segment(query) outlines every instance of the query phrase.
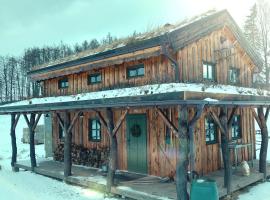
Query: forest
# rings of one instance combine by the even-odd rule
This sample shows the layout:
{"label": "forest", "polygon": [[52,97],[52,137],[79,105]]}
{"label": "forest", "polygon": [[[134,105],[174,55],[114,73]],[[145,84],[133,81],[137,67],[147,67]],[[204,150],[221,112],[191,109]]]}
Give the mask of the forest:
{"label": "forest", "polygon": [[[99,41],[96,39],[86,40],[81,43],[77,43],[73,45],[67,44],[61,41],[59,44],[52,46],[32,47],[26,48],[21,56],[0,55],[0,104],[21,100],[42,95],[40,90],[39,83],[33,82],[27,78],[27,72],[33,67],[72,55],[72,54],[76,54],[86,50],[92,50],[104,45],[110,44],[120,39],[111,35],[109,32],[104,38]],[[260,1],[251,8],[242,28],[243,33],[254,49],[261,57],[264,63],[263,70],[257,79],[260,83],[258,84],[269,86],[269,77],[270,69],[269,65],[270,47],[270,21],[267,15],[270,11],[270,4],[265,1]]]}

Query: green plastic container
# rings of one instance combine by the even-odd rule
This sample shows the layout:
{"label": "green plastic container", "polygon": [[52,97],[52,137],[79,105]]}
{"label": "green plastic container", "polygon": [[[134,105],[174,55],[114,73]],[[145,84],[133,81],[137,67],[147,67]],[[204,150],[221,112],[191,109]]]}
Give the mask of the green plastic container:
{"label": "green plastic container", "polygon": [[218,200],[219,198],[218,191],[216,183],[217,182],[213,180],[209,180],[199,179],[198,180],[194,180],[191,185],[190,200]]}

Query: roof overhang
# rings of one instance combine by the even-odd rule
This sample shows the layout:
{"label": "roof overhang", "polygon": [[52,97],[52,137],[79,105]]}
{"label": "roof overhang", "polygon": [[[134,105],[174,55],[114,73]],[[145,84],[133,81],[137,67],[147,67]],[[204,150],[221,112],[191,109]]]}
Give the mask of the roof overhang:
{"label": "roof overhang", "polygon": [[223,106],[232,107],[236,106],[243,107],[270,106],[270,97],[262,96],[244,95],[240,95],[218,94],[213,93],[197,92],[183,91],[181,92],[174,92],[158,94],[147,95],[143,95],[130,97],[125,97],[109,98],[89,100],[85,100],[64,102],[60,102],[41,104],[17,105],[8,105],[0,107],[0,114],[23,113],[42,112],[42,113],[67,110],[71,111],[80,110],[93,110],[106,108],[110,107],[111,108],[142,107],[151,107],[160,106],[164,107],[182,105],[187,105],[192,106],[200,104],[203,104],[207,106]]}

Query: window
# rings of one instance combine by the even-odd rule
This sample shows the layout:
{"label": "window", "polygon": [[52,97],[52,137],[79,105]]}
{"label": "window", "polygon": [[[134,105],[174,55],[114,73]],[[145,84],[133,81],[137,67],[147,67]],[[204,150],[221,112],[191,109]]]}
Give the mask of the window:
{"label": "window", "polygon": [[58,88],[61,89],[68,88],[69,87],[68,78],[62,78],[64,79],[60,79],[58,82]]}
{"label": "window", "polygon": [[206,80],[214,81],[215,77],[214,76],[215,72],[215,68],[214,64],[207,63],[203,63],[203,79]]}
{"label": "window", "polygon": [[95,73],[97,74],[92,74],[88,75],[88,85],[92,84],[101,83],[102,79],[101,73]]}
{"label": "window", "polygon": [[88,140],[90,141],[97,142],[101,141],[101,125],[99,121],[100,120],[94,119],[90,119],[89,122],[89,129]]}
{"label": "window", "polygon": [[137,77],[144,76],[145,71],[144,70],[144,64],[140,64],[140,65],[135,66],[127,69],[127,76],[128,78],[132,78]]}
{"label": "window", "polygon": [[65,133],[62,128],[60,124],[59,125],[59,130],[58,128],[59,132],[59,139],[64,139],[65,137]]}
{"label": "window", "polygon": [[229,82],[233,84],[238,84],[239,82],[239,78],[240,72],[239,74],[240,70],[235,68],[231,68],[230,70],[229,68]]}
{"label": "window", "polygon": [[237,139],[241,138],[241,134],[240,119],[240,115],[236,115],[233,117],[232,128],[232,139]]}
{"label": "window", "polygon": [[213,144],[217,142],[217,129],[216,125],[211,117],[206,117],[205,120],[205,128],[206,140],[206,144]]}

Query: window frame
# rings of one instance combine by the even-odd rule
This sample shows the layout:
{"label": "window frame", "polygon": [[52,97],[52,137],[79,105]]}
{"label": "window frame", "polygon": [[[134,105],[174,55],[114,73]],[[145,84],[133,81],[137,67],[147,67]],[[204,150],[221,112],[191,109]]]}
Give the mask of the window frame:
{"label": "window frame", "polygon": [[[230,67],[228,74],[229,83],[235,85],[241,84],[240,83],[240,69],[238,68]],[[236,82],[233,82],[231,78],[231,71],[237,72],[236,73],[236,79],[237,77]]]}
{"label": "window frame", "polygon": [[[202,65],[203,67],[203,74],[202,72],[203,80],[206,81],[215,82],[216,80],[216,64],[214,63],[203,61]],[[209,66],[213,67],[212,68],[212,77],[210,80],[209,75]],[[204,68],[205,64],[207,67],[207,78],[204,77]]]}
{"label": "window frame", "polygon": [[[99,73],[88,74],[87,79],[87,84],[90,85],[98,84],[102,82],[102,76],[101,72],[97,72]],[[95,82],[91,82],[92,77],[96,78],[95,79]],[[98,81],[97,82],[97,77],[100,76],[100,80]]]}
{"label": "window frame", "polygon": [[[101,130],[101,124],[99,120],[100,119],[94,118],[92,118],[88,120],[88,141],[93,142],[101,142],[102,137]],[[96,123],[96,129],[93,129],[92,126],[92,122],[95,121]],[[96,138],[93,138],[93,130],[97,131],[96,132]],[[99,124],[99,129],[97,129],[97,124]],[[99,139],[98,139],[97,135],[98,137],[97,132],[99,135]]]}
{"label": "window frame", "polygon": [[[238,118],[237,121],[237,125],[235,121],[233,121],[231,129],[231,136],[232,140],[237,140],[242,138],[242,134],[241,121],[241,116],[239,115],[234,115],[233,118],[237,117]],[[233,128],[236,126],[237,126],[238,130],[238,134],[236,137],[235,133],[237,133],[233,130],[237,130]]]}
{"label": "window frame", "polygon": [[[217,126],[211,116],[206,116],[205,119],[205,139],[206,145],[209,145],[218,143],[218,133]],[[210,136],[208,133],[207,135],[208,130],[210,130],[211,126],[210,127],[210,123],[213,123],[214,125],[214,140],[210,140],[212,139],[210,138],[209,137],[210,141],[207,141],[206,139],[208,134]],[[206,120],[207,122],[207,126],[209,127],[206,127]]]}
{"label": "window frame", "polygon": [[[69,81],[68,77],[65,77],[58,80],[58,89],[67,89],[69,86]],[[62,87],[62,83],[65,83],[64,87],[63,85]]]}
{"label": "window frame", "polygon": [[[145,76],[145,66],[142,62],[142,64],[134,65],[136,66],[127,67],[126,73],[127,79],[129,79],[141,77]],[[132,70],[136,70],[136,75],[132,76],[130,76],[130,71]],[[140,68],[143,68],[144,72],[143,70],[143,74],[139,74],[138,71]]]}

